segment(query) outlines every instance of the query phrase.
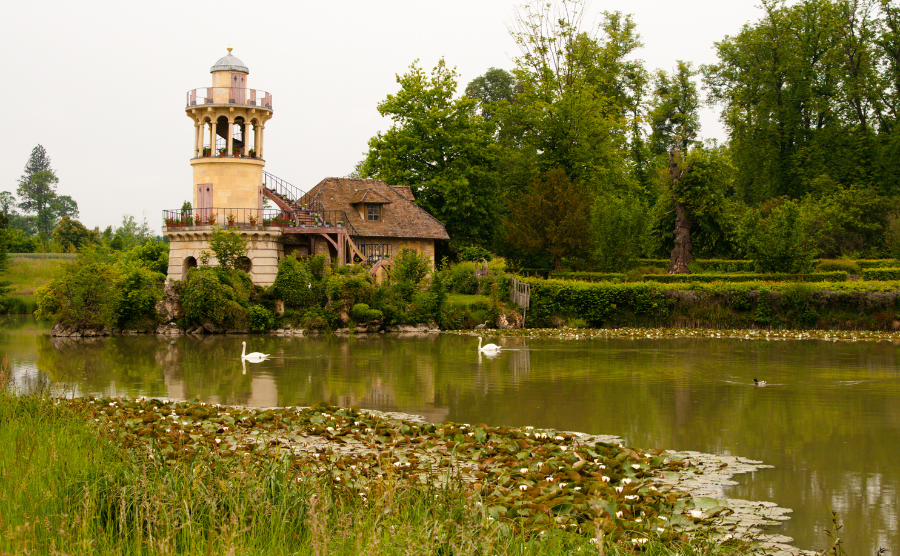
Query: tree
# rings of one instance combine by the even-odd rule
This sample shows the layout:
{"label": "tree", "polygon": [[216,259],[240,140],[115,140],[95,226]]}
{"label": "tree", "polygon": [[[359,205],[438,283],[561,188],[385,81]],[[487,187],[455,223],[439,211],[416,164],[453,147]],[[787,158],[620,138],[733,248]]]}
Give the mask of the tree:
{"label": "tree", "polygon": [[478,100],[478,107],[482,116],[489,121],[493,120],[495,116],[494,112],[499,103],[504,102],[509,103],[514,99],[516,87],[515,79],[512,74],[502,69],[491,67],[484,75],[474,78],[467,86],[465,92],[466,97]]}
{"label": "tree", "polygon": [[815,247],[815,238],[804,233],[806,227],[800,207],[794,201],[782,199],[769,204],[774,206],[767,215],[767,209],[751,209],[742,224],[742,241],[750,258],[755,261],[757,272],[807,273],[812,269],[817,251]]}
{"label": "tree", "polygon": [[589,189],[583,182],[570,179],[562,169],[554,168],[535,179],[529,191],[523,196],[510,204],[510,217],[505,223],[509,239],[513,245],[525,252],[532,253],[548,252],[553,256],[556,270],[561,270],[561,261],[563,256],[584,256],[588,251],[590,243],[590,215],[591,197]]}
{"label": "tree", "polygon": [[234,269],[238,266],[240,259],[246,256],[248,250],[249,240],[241,236],[237,231],[230,229],[227,230],[217,226],[213,227],[209,243],[210,248],[214,253],[220,267],[224,269]]}
{"label": "tree", "polygon": [[36,214],[36,231],[45,237],[49,237],[58,220],[63,216],[68,215],[74,218],[78,216],[77,203],[68,196],[59,196],[56,191],[56,186],[58,179],[50,166],[50,160],[43,146],[39,145],[33,149],[25,168],[25,172],[20,178],[17,193],[20,199],[18,205],[22,210]]}
{"label": "tree", "polygon": [[655,76],[654,105],[649,114],[651,130],[650,147],[654,154],[664,154],[674,149],[683,154],[687,153],[690,147],[697,143],[696,136],[700,129],[699,116],[699,98],[696,85],[692,79],[699,73],[692,68],[691,63],[677,60],[677,68],[670,76],[660,69]]}
{"label": "tree", "polygon": [[527,5],[518,15],[512,34],[520,49],[514,73],[521,91],[502,118],[502,126],[515,129],[525,155],[534,159],[534,175],[557,167],[573,180],[585,182],[594,191],[632,187],[635,181],[627,162],[633,155],[627,141],[632,127],[629,120],[636,112],[635,99],[640,96],[646,77],[640,61],[626,60],[640,44],[633,20],[617,12],[605,12],[600,26],[583,30],[583,17],[578,0],[564,0],[558,4]]}
{"label": "tree", "polygon": [[498,179],[494,166],[497,155],[497,146],[493,138],[493,126],[475,113],[477,100],[465,97],[454,99],[457,74],[441,59],[428,77],[414,62],[406,75],[396,77],[401,90],[389,96],[377,106],[382,116],[390,116],[394,124],[387,132],[378,134],[369,140],[369,151],[359,175],[377,177],[395,185],[409,185],[416,195],[416,203],[444,223],[453,244],[484,244],[490,240],[496,226],[498,203]]}
{"label": "tree", "polygon": [[657,73],[653,107],[650,116],[652,128],[651,141],[651,151],[659,154],[666,153],[668,160],[664,189],[674,202],[676,216],[674,234],[674,245],[670,255],[669,274],[689,273],[689,263],[693,260],[691,239],[692,213],[701,212],[708,203],[709,184],[703,184],[703,180],[689,175],[691,163],[688,159],[689,148],[696,143],[696,135],[699,130],[699,101],[696,87],[692,81],[693,73],[690,65],[678,60],[677,70],[670,76],[661,70]]}
{"label": "tree", "polygon": [[591,209],[591,226],[595,248],[593,259],[598,270],[605,272],[616,272],[628,267],[630,262],[642,255],[648,234],[648,209],[638,196],[631,194],[620,195],[609,193],[596,196]]}
{"label": "tree", "polygon": [[86,246],[96,242],[99,238],[82,224],[77,220],[72,219],[67,215],[62,217],[53,232],[53,239],[60,243],[64,250],[69,251],[77,251]]}
{"label": "tree", "polygon": [[720,62],[701,67],[711,99],[723,107],[722,119],[729,133],[729,140],[738,171],[735,189],[748,204],[758,205],[771,198],[785,195],[798,200],[811,191],[816,181],[826,177],[843,186],[874,187],[881,194],[896,193],[900,170],[895,162],[900,150],[896,128],[900,96],[900,39],[900,14],[894,2],[870,0],[807,0],[789,5],[782,0],[764,0],[765,15],[760,21],[746,25],[740,32],[715,44]]}

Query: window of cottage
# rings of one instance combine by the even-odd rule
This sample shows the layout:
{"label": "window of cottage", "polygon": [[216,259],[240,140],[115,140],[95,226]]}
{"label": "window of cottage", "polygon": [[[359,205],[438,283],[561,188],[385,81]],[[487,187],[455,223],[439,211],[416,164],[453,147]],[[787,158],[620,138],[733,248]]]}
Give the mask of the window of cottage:
{"label": "window of cottage", "polygon": [[381,206],[377,204],[367,204],[367,220],[372,221],[379,221],[381,214]]}

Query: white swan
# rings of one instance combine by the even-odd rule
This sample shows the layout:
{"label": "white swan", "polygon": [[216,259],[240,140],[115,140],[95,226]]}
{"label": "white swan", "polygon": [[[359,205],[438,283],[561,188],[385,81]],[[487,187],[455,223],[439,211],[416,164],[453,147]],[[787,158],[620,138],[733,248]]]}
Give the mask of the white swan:
{"label": "white swan", "polygon": [[242,342],[242,352],[241,356],[242,360],[247,360],[251,362],[259,362],[270,356],[269,354],[265,354],[258,352],[253,352],[246,355],[246,342]]}
{"label": "white swan", "polygon": [[479,351],[487,353],[494,353],[500,351],[501,347],[498,345],[490,343],[482,346],[482,339],[483,338],[479,337],[479,345],[478,347]]}

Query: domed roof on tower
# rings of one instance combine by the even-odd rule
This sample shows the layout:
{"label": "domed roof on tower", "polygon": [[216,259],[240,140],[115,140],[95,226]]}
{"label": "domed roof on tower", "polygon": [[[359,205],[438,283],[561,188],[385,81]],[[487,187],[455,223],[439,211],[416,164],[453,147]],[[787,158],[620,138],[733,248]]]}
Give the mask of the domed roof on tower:
{"label": "domed roof on tower", "polygon": [[249,70],[243,62],[231,54],[232,49],[231,45],[227,48],[228,54],[217,61],[210,71],[211,73],[219,71],[235,71],[249,74]]}

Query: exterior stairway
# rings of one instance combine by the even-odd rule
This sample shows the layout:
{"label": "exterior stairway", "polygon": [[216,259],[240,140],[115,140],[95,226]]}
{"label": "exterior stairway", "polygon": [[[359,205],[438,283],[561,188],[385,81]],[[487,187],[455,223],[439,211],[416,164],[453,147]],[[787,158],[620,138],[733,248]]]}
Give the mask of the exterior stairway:
{"label": "exterior stairway", "polygon": [[[292,233],[319,233],[326,234],[335,233],[337,241],[347,241],[347,251],[350,260],[346,262],[352,262],[357,258],[361,261],[366,261],[366,257],[357,245],[359,238],[344,212],[337,210],[325,210],[324,205],[320,201],[285,181],[267,172],[263,172],[263,194],[275,203],[282,211],[282,218],[291,223]],[[334,224],[337,222],[346,222],[346,227]],[[296,228],[307,228],[301,232]],[[346,261],[339,261],[343,265]]]}

